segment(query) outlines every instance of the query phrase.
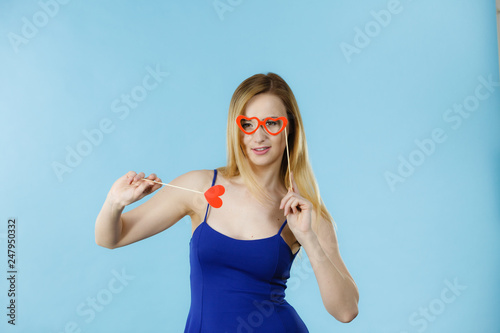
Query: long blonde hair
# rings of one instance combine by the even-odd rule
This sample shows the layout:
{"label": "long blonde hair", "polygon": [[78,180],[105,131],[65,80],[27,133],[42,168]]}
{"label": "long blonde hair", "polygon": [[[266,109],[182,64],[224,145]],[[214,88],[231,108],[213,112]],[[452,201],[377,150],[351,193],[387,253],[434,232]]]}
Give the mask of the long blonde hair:
{"label": "long blonde hair", "polygon": [[[293,173],[294,180],[301,195],[312,203],[317,221],[321,216],[336,227],[334,220],[323,203],[315,177],[309,161],[305,133],[298,105],[292,91],[288,85],[279,75],[270,72],[266,74],[256,74],[246,79],[237,87],[230,101],[227,126],[227,166],[218,168],[219,172],[226,178],[231,178],[241,174],[243,180],[249,189],[261,203],[273,201],[271,197],[256,181],[246,158],[243,152],[239,129],[236,123],[236,118],[244,113],[248,101],[257,94],[264,93],[270,93],[279,97],[285,106],[290,130],[288,138],[288,146],[290,157],[290,168]],[[280,168],[280,180],[286,188],[290,188],[287,153],[285,148]]]}

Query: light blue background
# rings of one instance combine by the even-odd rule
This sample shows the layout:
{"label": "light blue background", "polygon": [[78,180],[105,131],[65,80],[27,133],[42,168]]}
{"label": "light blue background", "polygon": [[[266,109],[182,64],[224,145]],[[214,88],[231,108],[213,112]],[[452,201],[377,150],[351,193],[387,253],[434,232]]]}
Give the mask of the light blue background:
{"label": "light blue background", "polygon": [[[4,0],[0,4],[0,104],[1,120],[0,265],[2,277],[7,273],[6,226],[8,217],[18,217],[18,315],[16,327],[6,324],[7,280],[0,282],[1,332],[63,332],[67,324],[74,321],[83,332],[182,332],[190,305],[188,246],[192,227],[188,216],[160,235],[114,250],[98,247],[94,240],[95,219],[113,182],[129,170],[156,173],[166,182],[190,170],[215,168],[226,164],[226,122],[230,97],[240,82],[256,73],[276,72],[287,81],[295,93],[304,120],[311,162],[325,203],[337,223],[341,255],[360,290],[359,316],[349,324],[340,323],[325,311],[314,274],[307,267],[307,256],[295,262],[286,296],[312,332],[500,332],[500,264],[499,231],[500,145],[499,86],[455,129],[443,117],[447,109],[473,95],[481,77],[499,81],[498,57],[494,1],[402,1],[388,24],[370,37],[370,43],[347,61],[339,46],[343,43],[354,45],[356,27],[363,29],[375,19],[370,12],[388,9],[387,1],[233,1],[232,9],[219,16],[211,1],[69,1],[16,51],[9,39],[11,33],[22,35],[23,17],[30,21],[42,10],[39,2]],[[434,128],[441,128],[446,136],[404,182],[395,184],[393,192],[385,179],[385,172],[397,173],[400,155],[407,158],[418,149],[415,140],[429,139]],[[59,180],[51,164],[65,162],[67,145],[73,149],[86,140],[82,131],[95,129],[107,117],[114,126],[81,162]],[[149,66],[170,73],[124,120],[111,108],[112,102],[141,84]],[[106,295],[109,283],[122,269],[133,278],[91,319],[76,312],[89,298]],[[445,288],[454,281],[466,288],[455,295]],[[418,311],[430,307],[435,319],[427,319]],[[443,303],[442,292],[454,301]]]}

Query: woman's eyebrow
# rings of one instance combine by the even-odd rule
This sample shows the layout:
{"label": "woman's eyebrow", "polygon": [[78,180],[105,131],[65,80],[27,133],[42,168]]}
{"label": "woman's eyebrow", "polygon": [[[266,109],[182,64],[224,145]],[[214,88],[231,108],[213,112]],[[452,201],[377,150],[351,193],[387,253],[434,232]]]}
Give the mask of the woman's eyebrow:
{"label": "woman's eyebrow", "polygon": [[[260,118],[260,120],[263,120],[267,118],[278,118],[278,116],[267,116],[269,117]],[[254,118],[254,117],[247,117],[250,118]],[[258,117],[255,117],[255,119],[256,118]]]}

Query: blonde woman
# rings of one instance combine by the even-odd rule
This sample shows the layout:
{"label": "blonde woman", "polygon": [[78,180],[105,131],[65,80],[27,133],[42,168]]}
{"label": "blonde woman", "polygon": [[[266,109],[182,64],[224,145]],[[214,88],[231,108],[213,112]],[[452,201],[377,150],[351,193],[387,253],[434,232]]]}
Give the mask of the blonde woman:
{"label": "blonde woman", "polygon": [[191,305],[184,332],[288,332],[308,332],[307,327],[293,307],[285,299],[286,284],[293,261],[301,247],[306,251],[317,280],[323,303],[327,311],[340,322],[349,322],[357,316],[359,295],[357,288],[340,255],[332,217],[323,203],[308,157],[305,133],[297,102],[287,83],[276,73],[256,74],[242,82],[233,94],[229,109],[227,128],[227,165],[213,170],[197,170],[188,172],[174,179],[170,184],[203,192],[214,185],[224,185],[223,204],[219,209],[211,207],[195,193],[166,186],[140,206],[122,214],[123,209],[128,205],[159,189],[161,185],[144,179],[162,181],[154,173],[145,178],[145,174],[130,171],[114,183],[96,220],[95,235],[97,244],[106,248],[115,249],[149,237],[167,229],[187,215],[191,216],[192,232],[190,243],[191,285]]}

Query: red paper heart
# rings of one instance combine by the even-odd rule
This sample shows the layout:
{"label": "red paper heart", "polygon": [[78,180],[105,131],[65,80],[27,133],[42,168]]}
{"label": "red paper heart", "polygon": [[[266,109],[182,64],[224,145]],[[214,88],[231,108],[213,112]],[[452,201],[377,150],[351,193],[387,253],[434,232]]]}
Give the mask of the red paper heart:
{"label": "red paper heart", "polygon": [[204,195],[206,199],[211,206],[215,208],[219,208],[221,207],[223,202],[222,202],[221,198],[218,197],[224,194],[225,190],[224,186],[220,185],[215,185],[210,188],[206,191],[205,191]]}

